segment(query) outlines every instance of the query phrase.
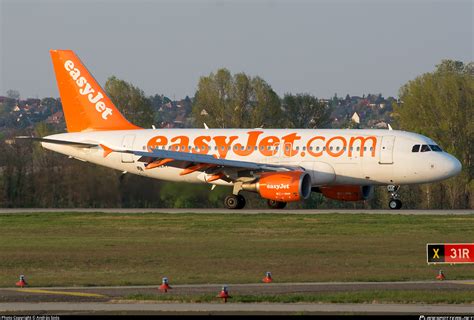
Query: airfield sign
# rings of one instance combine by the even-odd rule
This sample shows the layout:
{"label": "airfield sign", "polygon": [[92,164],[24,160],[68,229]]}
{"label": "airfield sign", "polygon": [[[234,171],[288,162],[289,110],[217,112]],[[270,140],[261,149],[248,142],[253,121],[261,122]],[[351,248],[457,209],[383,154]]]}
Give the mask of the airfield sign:
{"label": "airfield sign", "polygon": [[466,263],[474,263],[474,243],[451,243],[441,244],[427,244],[427,264],[447,263],[451,264]]}

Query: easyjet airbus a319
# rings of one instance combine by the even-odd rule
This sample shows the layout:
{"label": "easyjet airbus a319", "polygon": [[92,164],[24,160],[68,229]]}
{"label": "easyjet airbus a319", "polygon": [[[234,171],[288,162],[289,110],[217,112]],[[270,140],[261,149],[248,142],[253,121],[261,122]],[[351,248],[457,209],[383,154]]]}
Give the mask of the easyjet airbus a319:
{"label": "easyjet airbus a319", "polygon": [[368,200],[375,185],[386,185],[391,193],[390,209],[398,209],[402,206],[397,192],[400,185],[426,183],[446,179],[459,173],[462,165],[456,158],[445,152],[432,140],[419,134],[401,131],[364,129],[359,130],[319,129],[150,129],[139,128],[126,120],[72,50],[50,50],[65,117],[68,132],[35,139],[41,141],[43,147],[81,160],[143,176],[164,180],[230,186],[229,194],[223,202],[228,209],[239,209],[245,207],[245,199],[240,191],[248,191],[257,193],[266,200],[270,208],[283,208],[287,203],[307,199],[312,192],[320,192],[327,198],[348,201]]}

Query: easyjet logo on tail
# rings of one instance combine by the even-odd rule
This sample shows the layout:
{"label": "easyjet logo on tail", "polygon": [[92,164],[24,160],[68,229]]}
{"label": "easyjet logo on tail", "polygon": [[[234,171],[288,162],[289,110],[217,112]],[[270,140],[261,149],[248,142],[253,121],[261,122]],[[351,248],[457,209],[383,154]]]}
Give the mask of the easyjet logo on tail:
{"label": "easyjet logo on tail", "polygon": [[75,82],[79,89],[79,93],[84,96],[88,95],[87,96],[88,100],[93,104],[95,104],[95,108],[97,112],[101,113],[102,119],[107,120],[108,116],[112,114],[112,109],[107,107],[103,100],[101,99],[105,98],[101,92],[95,92],[94,88],[90,84],[84,76],[81,76],[80,70],[76,68],[74,64],[71,60],[67,60],[64,65],[65,68],[69,73],[71,77]]}

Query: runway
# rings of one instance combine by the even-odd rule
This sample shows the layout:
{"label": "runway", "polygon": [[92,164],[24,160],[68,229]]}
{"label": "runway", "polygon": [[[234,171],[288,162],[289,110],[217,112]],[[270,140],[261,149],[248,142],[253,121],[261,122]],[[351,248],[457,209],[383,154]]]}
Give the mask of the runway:
{"label": "runway", "polygon": [[0,209],[0,214],[22,214],[48,212],[49,213],[75,213],[80,212],[115,213],[129,214],[140,213],[158,213],[181,214],[187,213],[200,214],[290,214],[310,214],[314,215],[321,214],[378,214],[401,215],[474,215],[474,210],[412,210],[358,209],[354,210],[350,209],[285,209],[278,210],[266,209],[251,209],[231,210],[222,208],[218,209],[187,208],[183,209],[165,208],[62,208],[23,208],[5,209]]}
{"label": "runway", "polygon": [[376,314],[392,314],[441,315],[453,314],[465,316],[473,314],[473,305],[453,305],[398,304],[308,304],[274,303],[241,303],[237,304],[227,303],[141,303],[134,304],[123,303],[0,303],[0,312],[27,314],[52,314],[56,315],[69,314],[118,314],[123,315],[130,314],[171,314],[175,315],[184,314],[199,314],[203,315],[222,314],[261,314],[290,315],[313,314],[361,314],[365,315]]}

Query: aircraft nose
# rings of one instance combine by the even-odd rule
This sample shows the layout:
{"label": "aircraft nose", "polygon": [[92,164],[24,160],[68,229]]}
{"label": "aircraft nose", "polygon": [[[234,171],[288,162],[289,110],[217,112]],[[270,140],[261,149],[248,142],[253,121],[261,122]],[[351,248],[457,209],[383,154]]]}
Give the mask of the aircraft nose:
{"label": "aircraft nose", "polygon": [[455,157],[447,153],[445,158],[444,165],[444,170],[447,177],[452,177],[460,173],[462,169],[462,165],[460,161]]}

